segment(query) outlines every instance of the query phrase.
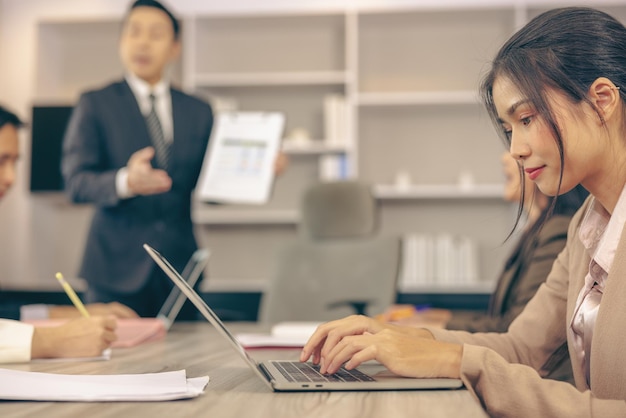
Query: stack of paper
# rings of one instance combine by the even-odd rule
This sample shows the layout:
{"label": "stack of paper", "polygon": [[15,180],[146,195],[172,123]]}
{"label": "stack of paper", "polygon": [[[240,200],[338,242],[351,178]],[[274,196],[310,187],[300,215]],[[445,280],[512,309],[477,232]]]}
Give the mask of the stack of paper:
{"label": "stack of paper", "polygon": [[315,330],[320,324],[320,322],[282,322],[273,326],[270,334],[246,333],[240,333],[235,336],[245,348],[298,348],[303,347]]}
{"label": "stack of paper", "polygon": [[163,401],[196,397],[201,394],[208,383],[210,377],[187,378],[185,370],[169,372],[128,375],[70,375],[32,372],[4,369],[0,369],[0,399],[7,400],[64,401],[82,401],[86,402],[109,401]]}

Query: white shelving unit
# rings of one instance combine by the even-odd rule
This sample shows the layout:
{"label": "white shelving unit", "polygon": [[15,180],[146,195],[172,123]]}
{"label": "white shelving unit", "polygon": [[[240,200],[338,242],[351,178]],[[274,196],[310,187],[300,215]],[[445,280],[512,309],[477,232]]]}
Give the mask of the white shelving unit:
{"label": "white shelving unit", "polygon": [[[199,206],[194,219],[206,231],[207,245],[214,248],[234,229],[275,228],[284,232],[291,224],[295,231],[300,194],[307,186],[321,177],[319,162],[330,155],[343,156],[347,161],[347,175],[372,183],[375,196],[381,200],[381,228],[383,233],[402,234],[425,229],[423,219],[435,231],[451,227],[446,216],[469,219],[470,227],[456,222],[458,232],[476,237],[483,248],[480,265],[488,265],[506,235],[510,211],[500,200],[502,193],[497,139],[477,97],[479,68],[514,29],[515,7],[505,8],[358,10],[323,13],[196,16],[189,25],[186,52],[192,51],[185,61],[186,87],[210,99],[215,97],[233,100],[244,110],[264,110],[283,111],[287,116],[287,134],[294,129],[305,129],[313,139],[304,147],[285,141],[283,151],[292,157],[286,176],[277,181],[274,198],[267,207],[255,209],[238,207],[220,208]],[[330,94],[344,95],[350,113],[347,145],[332,145],[324,136],[324,97]],[[406,172],[415,184],[400,188],[392,185],[399,169]],[[459,175],[469,172],[476,184],[466,188],[458,184]],[[244,273],[219,271],[218,276],[247,281]],[[484,277],[493,278],[498,267],[486,267]]]}
{"label": "white shelving unit", "polygon": [[[513,223],[512,206],[500,200],[503,188],[499,157],[503,149],[477,94],[480,77],[488,68],[488,63],[502,43],[525,21],[549,7],[550,2],[503,0],[469,5],[465,2],[406,2],[410,7],[379,3],[375,8],[354,8],[314,12],[293,4],[290,12],[260,11],[189,15],[184,18],[182,63],[173,69],[173,78],[187,90],[210,100],[216,97],[235,102],[240,110],[282,111],[287,115],[286,138],[295,131],[306,132],[311,141],[299,142],[285,139],[282,150],[291,157],[287,172],[276,181],[271,201],[262,207],[194,205],[193,215],[200,241],[212,249],[211,276],[235,283],[262,282],[271,276],[275,251],[285,239],[295,236],[300,217],[298,211],[302,191],[322,177],[321,169],[328,158],[344,158],[347,176],[369,181],[380,204],[382,234],[393,234],[454,232],[474,239],[479,249],[480,283],[463,291],[489,292],[509,249],[501,244]],[[116,54],[120,20],[107,18],[100,21],[39,21],[36,101],[74,102],[81,90],[97,87],[123,74]],[[329,95],[345,96],[348,111],[346,140],[337,145],[324,136],[324,99]],[[626,5],[607,0],[605,9],[626,22]],[[437,286],[403,290],[446,292]],[[410,180],[404,188],[395,185]]]}

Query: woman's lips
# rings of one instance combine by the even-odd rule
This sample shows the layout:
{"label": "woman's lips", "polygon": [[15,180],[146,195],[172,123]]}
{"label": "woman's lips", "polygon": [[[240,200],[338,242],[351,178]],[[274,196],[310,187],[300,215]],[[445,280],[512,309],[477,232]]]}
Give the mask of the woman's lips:
{"label": "woman's lips", "polygon": [[535,180],[542,172],[545,167],[546,166],[543,166],[539,167],[529,168],[525,169],[525,171],[528,175],[528,176],[531,180]]}

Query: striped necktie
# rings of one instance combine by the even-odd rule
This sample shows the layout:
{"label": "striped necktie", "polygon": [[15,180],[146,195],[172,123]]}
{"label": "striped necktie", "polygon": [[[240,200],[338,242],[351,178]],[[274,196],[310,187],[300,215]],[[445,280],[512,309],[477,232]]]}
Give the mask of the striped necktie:
{"label": "striped necktie", "polygon": [[148,97],[150,98],[151,108],[149,114],[145,117],[148,130],[151,137],[154,148],[155,148],[156,160],[158,167],[167,171],[170,149],[170,144],[165,139],[161,124],[155,108],[155,102],[156,98],[153,93]]}

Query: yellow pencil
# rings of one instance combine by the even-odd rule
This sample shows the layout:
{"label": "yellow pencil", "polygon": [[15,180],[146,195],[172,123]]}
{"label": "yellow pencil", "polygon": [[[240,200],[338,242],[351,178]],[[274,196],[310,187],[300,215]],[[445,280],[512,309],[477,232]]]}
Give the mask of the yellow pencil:
{"label": "yellow pencil", "polygon": [[58,272],[55,276],[62,286],[68,296],[74,305],[79,311],[83,316],[89,318],[90,316],[84,305],[70,285],[64,279],[62,274]]}

